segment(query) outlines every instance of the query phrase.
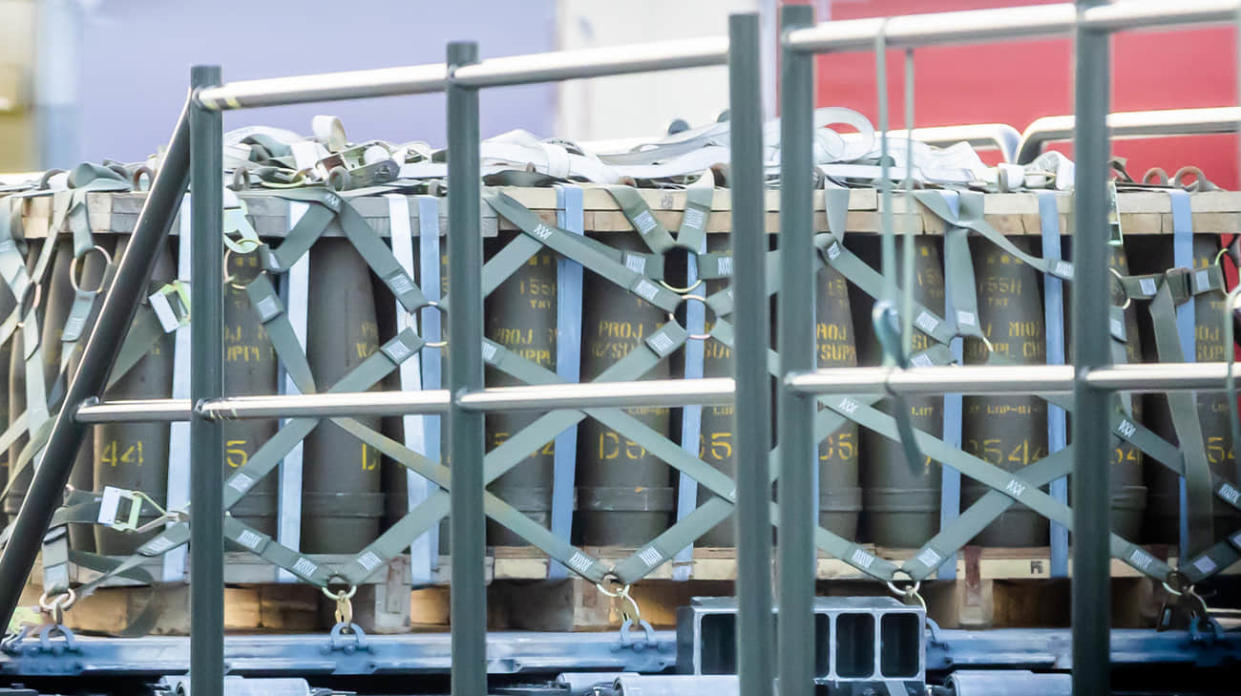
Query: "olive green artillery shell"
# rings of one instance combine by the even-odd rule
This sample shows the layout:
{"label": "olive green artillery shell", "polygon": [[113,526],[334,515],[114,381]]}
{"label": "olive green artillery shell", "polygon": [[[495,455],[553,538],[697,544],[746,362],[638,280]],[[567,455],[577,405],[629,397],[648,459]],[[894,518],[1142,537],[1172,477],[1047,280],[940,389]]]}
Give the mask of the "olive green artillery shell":
{"label": "olive green artillery shell", "polygon": [[[381,457],[377,450],[365,444],[326,419],[305,440],[303,459],[303,488],[301,549],[308,553],[356,553],[377,537],[384,504],[381,489]],[[327,389],[378,349],[379,340],[372,278],[364,261],[345,238],[321,238],[310,251],[310,266],[307,347],[308,361],[320,391]],[[358,417],[359,423],[380,430],[379,417]]]}
{"label": "olive green artillery shell", "polygon": [[[940,512],[941,467],[928,457],[917,475],[911,472],[900,444],[862,427],[860,434],[860,478],[863,489],[863,530],[875,545],[896,548],[918,548],[938,532]],[[942,316],[945,292],[943,270],[938,239],[920,235],[914,242],[914,300]],[[879,365],[882,361],[882,350],[871,327],[871,299],[860,291],[851,294],[859,355],[864,365]],[[914,428],[940,437],[943,424],[943,396],[921,396],[906,398]],[[874,267],[879,268],[879,238],[865,236],[854,244],[855,252]],[[929,348],[932,344],[926,335],[915,329],[911,348],[916,352]],[[897,258],[903,269],[904,239],[897,238]],[[880,408],[889,413],[892,404],[886,400]]]}
{"label": "olive green artillery shell", "polygon": [[[555,254],[545,249],[534,256],[492,292],[485,302],[485,336],[516,354],[549,370],[555,370],[557,299],[557,260]],[[541,525],[549,526],[555,443],[548,441],[489,486],[492,492]],[[543,414],[528,412],[494,412],[486,415],[486,441],[488,450],[494,449]],[[491,545],[523,545],[527,542],[503,526],[488,519],[488,538]],[[486,386],[508,386],[522,384],[499,370],[486,368]],[[512,233],[502,233],[500,237],[485,241],[485,249],[493,255],[514,237]]]}
{"label": "olive green artillery shell", "polygon": [[[589,417],[579,428],[577,467],[577,518],[574,526],[583,545],[633,546],[647,542],[668,527],[674,500],[670,468],[640,445]],[[639,345],[667,320],[666,313],[606,279],[588,271],[584,275],[581,381],[592,380]],[[670,433],[670,412],[668,408],[631,408],[625,411],[665,437]],[[598,234],[596,238],[616,249],[646,252],[636,232]],[[647,379],[667,379],[670,374],[670,363],[665,359],[646,374]]]}
{"label": "olive green artillery shell", "polygon": [[[998,355],[1018,364],[1044,364],[1046,355],[1043,306],[1038,271],[984,239],[971,239],[970,244],[975,274],[980,326]],[[966,451],[1008,471],[1017,471],[1047,455],[1047,409],[1044,400],[1031,395],[1007,396],[965,396],[963,406],[962,442]],[[1047,520],[1023,506],[1015,505],[1000,516],[975,538],[975,543],[996,547],[1030,547],[1047,545],[1049,539]],[[966,477],[962,483],[962,510],[972,504],[990,489]],[[976,364],[986,361],[986,349],[982,341],[970,338],[965,344],[965,363]],[[1012,241],[1029,252],[1032,248],[1031,240],[1017,238]]]}
{"label": "olive green artillery shell", "polygon": [[[168,460],[170,429],[167,423],[114,423],[100,424],[95,427],[94,456],[95,484],[100,491],[107,486],[142,491],[161,504],[166,501]],[[165,333],[147,353],[105,393],[105,399],[112,400],[171,398],[173,366],[173,336]],[[111,555],[130,555],[156,532],[141,535],[121,532],[104,527],[95,527],[96,548],[101,553]],[[175,279],[175,265],[167,244],[157,252],[151,279],[151,288],[157,288]],[[122,257],[128,245],[129,237],[118,239],[116,255]],[[143,514],[140,524],[153,520],[155,515]]]}
{"label": "olive green artillery shell", "polygon": [[[228,396],[273,394],[277,392],[277,358],[263,325],[251,303],[245,287],[261,270],[261,260],[257,253],[244,254],[232,253],[228,257],[225,271],[229,280],[224,287],[224,358],[223,369],[224,393]],[[234,470],[246,464],[257,449],[275,434],[278,425],[275,420],[240,419],[224,421],[221,426],[224,442],[224,470],[226,478]],[[277,508],[277,475],[272,472],[253,485],[243,498],[231,508],[230,515],[265,534],[275,535]]]}

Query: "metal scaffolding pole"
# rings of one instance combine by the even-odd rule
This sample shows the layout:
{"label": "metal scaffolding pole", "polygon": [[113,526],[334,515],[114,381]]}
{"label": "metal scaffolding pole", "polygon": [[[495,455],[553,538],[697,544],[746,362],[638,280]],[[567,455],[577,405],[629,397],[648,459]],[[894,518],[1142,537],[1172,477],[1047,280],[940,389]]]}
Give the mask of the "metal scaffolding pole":
{"label": "metal scaffolding pole", "polygon": [[[447,49],[448,78],[447,89],[449,219],[448,223],[449,295],[454,300],[449,315],[449,337],[452,353],[449,363],[449,392],[457,395],[483,388],[483,346],[482,249],[480,226],[480,138],[477,88],[456,84],[454,74],[457,68],[478,62],[478,45],[472,42],[451,42]],[[483,477],[484,421],[483,413],[466,409],[455,399],[448,412],[453,560],[451,572],[452,690],[453,696],[478,696],[487,692],[484,485]]]}
{"label": "metal scaffolding pole", "polygon": [[737,645],[740,693],[771,695],[774,677],[771,572],[772,538],[771,533],[769,467],[771,440],[771,401],[767,357],[769,346],[769,301],[766,293],[765,260],[768,247],[764,223],[764,190],[762,156],[762,120],[759,19],[757,14],[735,14],[730,17],[729,57],[732,231],[734,314],[737,325],[733,362],[737,399],[734,411],[737,454],[735,523],[736,527],[738,618]]}
{"label": "metal scaffolding pole", "polygon": [[[1073,240],[1075,289],[1072,294],[1073,352],[1078,378],[1074,389],[1075,415],[1072,420],[1074,453],[1072,483],[1073,534],[1072,563],[1073,694],[1110,694],[1110,502],[1109,469],[1111,450],[1108,417],[1112,393],[1088,384],[1085,371],[1110,365],[1109,308],[1109,253],[1107,245],[1108,204],[1107,197],[1109,142],[1106,121],[1109,105],[1109,33],[1079,26],[1076,33],[1075,108],[1077,131],[1073,148],[1077,161],[1074,198]],[[1098,4],[1100,0],[1079,0],[1079,13]]]}
{"label": "metal scaffolding pole", "polygon": [[[782,383],[779,388],[778,419],[778,445],[780,449],[778,565],[779,578],[778,623],[779,690],[782,696],[811,696],[814,689],[813,607],[816,553],[812,531],[817,528],[818,480],[813,432],[814,400]],[[783,47],[781,65],[781,143],[779,257],[781,283],[778,301],[778,344],[781,375],[814,370],[815,293],[809,290],[815,283],[813,235],[812,164],[814,56]],[[811,24],[814,16],[809,6],[785,6],[781,12],[782,32]]]}
{"label": "metal scaffolding pole", "polygon": [[[222,114],[192,101],[190,108],[191,202],[191,304],[194,314],[190,327],[192,344],[190,393],[192,403],[223,396],[223,203]],[[223,604],[224,598],[223,475],[224,449],[221,423],[195,411],[190,422],[191,480],[190,500],[192,513],[190,549],[191,625],[191,675],[194,693],[200,696],[223,696]],[[219,66],[194,66],[191,73],[191,86],[196,89],[220,84]]]}
{"label": "metal scaffolding pole", "polygon": [[[102,394],[108,377],[141,299],[145,295],[155,256],[154,251],[166,237],[187,186],[189,159],[189,104],[176,124],[162,164],[156,175],[136,223],[128,251],[121,260],[113,283],[103,300],[98,318],[87,340],[77,372],[69,384],[64,403],[78,404]],[[61,503],[72,466],[87,430],[86,426],[74,418],[75,408],[67,407],[58,412],[45,449],[14,523],[11,538],[0,556],[0,627],[8,625],[52,517]]]}

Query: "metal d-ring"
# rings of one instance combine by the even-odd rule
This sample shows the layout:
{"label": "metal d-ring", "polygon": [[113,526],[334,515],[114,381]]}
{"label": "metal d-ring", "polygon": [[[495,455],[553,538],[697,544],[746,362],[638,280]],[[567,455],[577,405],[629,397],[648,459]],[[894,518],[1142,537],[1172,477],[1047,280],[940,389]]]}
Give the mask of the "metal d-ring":
{"label": "metal d-ring", "polygon": [[[1124,289],[1123,281],[1123,277],[1116,268],[1109,266],[1108,269],[1110,273],[1114,276],[1121,285],[1121,289],[1125,296],[1125,303],[1119,308],[1123,311],[1128,309],[1132,303],[1132,299]],[[1217,258],[1217,264],[1218,262],[1218,256]]]}
{"label": "metal d-ring", "polygon": [[[230,288],[240,291],[245,291],[247,286],[240,283],[236,275],[228,272],[229,263],[234,253],[247,254],[252,252],[236,252],[231,248],[226,248],[223,260],[224,281]],[[255,250],[261,246],[261,243],[255,243]],[[266,272],[266,269],[260,269],[260,274]],[[253,240],[242,240],[250,242]]]}
{"label": "metal d-ring", "polygon": [[77,598],[76,592],[72,589],[68,589],[65,593],[59,594],[49,600],[48,594],[45,592],[39,597],[39,606],[42,611],[50,616],[56,625],[63,625],[64,612],[71,608],[75,603]]}
{"label": "metal d-ring", "polygon": [[[428,300],[423,307],[427,307],[432,308],[438,311],[442,314],[446,314],[447,311],[439,302]],[[436,341],[432,341],[424,342],[424,347],[437,348],[442,348],[448,345],[448,340],[438,340]]]}
{"label": "metal d-ring", "polygon": [[88,295],[97,295],[102,289],[105,281],[101,278],[99,286],[91,290],[85,290],[81,287],[78,275],[78,269],[79,259],[84,257],[92,251],[96,251],[102,255],[105,262],[105,266],[110,266],[113,260],[108,251],[99,245],[93,245],[80,255],[75,255],[72,259],[70,264],[69,277],[70,283],[74,291]]}
{"label": "metal d-ring", "polygon": [[[695,300],[703,303],[704,307],[708,304],[707,298],[703,296],[695,294],[684,293],[680,295],[678,305],[683,302],[691,300]],[[689,334],[686,339],[695,340],[706,340],[713,337],[708,333],[702,333],[700,334]],[[674,310],[667,313],[667,318],[671,321],[675,322]]]}
{"label": "metal d-ring", "polygon": [[667,289],[677,294],[688,297],[688,293],[699,287],[705,281],[700,278],[691,285],[686,287],[678,287],[670,285],[669,283],[662,279],[658,280],[658,283]]}

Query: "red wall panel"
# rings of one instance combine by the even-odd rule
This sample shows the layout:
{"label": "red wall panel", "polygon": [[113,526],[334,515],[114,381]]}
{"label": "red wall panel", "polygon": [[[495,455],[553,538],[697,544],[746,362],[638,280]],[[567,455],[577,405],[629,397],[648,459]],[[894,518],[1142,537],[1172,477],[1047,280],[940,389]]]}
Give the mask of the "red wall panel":
{"label": "red wall panel", "polygon": [[[1072,111],[1072,78],[1071,41],[1065,39],[980,45],[932,47],[915,51],[915,121],[918,126],[1002,122],[1021,130],[1037,117],[1067,114]],[[1121,33],[1113,41],[1113,111],[1120,111],[1236,105],[1237,101],[1235,30],[1231,28],[1204,28],[1170,32]],[[1195,136],[1141,141],[1114,142],[1113,153],[1129,158],[1129,169],[1136,177],[1154,165],[1171,172],[1184,165],[1198,165],[1216,184],[1236,188],[1238,143],[1235,136]],[[877,119],[874,54],[852,53],[819,57],[817,104],[848,106]],[[818,0],[814,4],[837,20],[904,14],[993,8],[1046,3],[1035,0],[841,0]],[[888,56],[890,115],[892,127],[903,127],[903,52],[893,50]],[[1071,147],[1066,143],[1054,147],[1071,154]]]}

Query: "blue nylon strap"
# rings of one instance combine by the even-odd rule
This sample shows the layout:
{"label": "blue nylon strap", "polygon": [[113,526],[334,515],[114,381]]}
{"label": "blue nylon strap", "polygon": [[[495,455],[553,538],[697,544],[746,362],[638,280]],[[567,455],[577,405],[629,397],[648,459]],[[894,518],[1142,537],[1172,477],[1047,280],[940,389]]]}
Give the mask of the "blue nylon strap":
{"label": "blue nylon strap", "polygon": [[[1044,274],[1044,296],[1046,359],[1047,364],[1064,365],[1065,361],[1063,294],[1063,280],[1050,274]],[[1049,261],[1062,259],[1060,220],[1057,204],[1057,194],[1053,191],[1038,191],[1038,199],[1043,258]],[[1052,521],[1050,528],[1051,563],[1050,572],[1052,577],[1068,577],[1068,529]],[[1049,403],[1047,407],[1049,455],[1064,449],[1067,443],[1067,422],[1065,410],[1058,406]],[[1068,503],[1068,479],[1063,477],[1050,482],[1050,494],[1057,502]]]}
{"label": "blue nylon strap", "polygon": [[[942,485],[941,494],[940,529],[946,529],[960,514],[961,473],[955,469],[945,464],[941,468]],[[962,446],[962,426],[963,398],[960,393],[948,393],[944,395],[943,414],[943,441],[958,449]],[[955,579],[957,575],[957,554],[951,554],[940,567],[937,574],[940,579]],[[952,269],[945,267],[945,317],[956,317],[951,301],[952,293],[947,287],[953,277]],[[959,198],[955,191],[940,191],[954,215],[959,215]],[[963,339],[957,337],[950,342],[949,347],[956,362],[961,363],[963,359]],[[946,254],[943,261],[947,264]]]}
{"label": "blue nylon strap", "polygon": [[[426,299],[433,302],[441,300],[440,205],[440,200],[433,196],[418,196],[420,286]],[[420,352],[423,388],[429,390],[442,389],[442,348],[426,347]],[[432,525],[419,541],[426,555],[416,561],[428,579],[438,566],[440,545],[438,525]],[[422,426],[424,430],[425,456],[434,461],[441,461],[441,415],[422,416]],[[441,312],[429,306],[421,311],[422,337],[429,342],[439,341],[442,337]],[[412,499],[414,489],[410,489],[411,505],[420,504],[434,492],[431,482],[417,476],[421,490],[421,499],[416,503]]]}
{"label": "blue nylon strap", "polygon": [[[702,405],[690,405],[682,408],[681,448],[692,456],[698,457],[701,428]],[[678,522],[694,511],[697,505],[698,482],[683,471],[679,478],[676,518]],[[684,379],[701,379],[704,374],[704,340],[688,340],[684,352],[685,365]],[[705,308],[702,302],[692,301],[686,304],[686,317],[687,331],[692,335],[705,333]],[[689,580],[693,555],[692,542],[675,555],[673,567],[673,579],[677,581]],[[698,260],[696,255],[688,255],[686,286],[693,286],[698,281]],[[697,253],[706,253],[706,243],[705,236]]]}
{"label": "blue nylon strap", "polygon": [[[558,377],[566,382],[578,382],[580,378],[583,268],[579,263],[561,256],[557,261],[557,315],[556,372]],[[551,532],[558,538],[567,542],[571,539],[575,484],[575,465],[577,445],[577,427],[569,427],[555,437],[553,464],[553,484],[551,508]],[[584,233],[583,189],[575,185],[557,185],[557,226],[578,235]],[[567,567],[552,559],[548,566],[548,579],[568,577]]]}
{"label": "blue nylon strap", "polygon": [[[1190,269],[1194,269],[1193,246],[1193,221],[1189,195],[1187,191],[1173,190],[1169,192],[1173,227],[1174,266]],[[1185,361],[1194,363],[1196,356],[1195,326],[1196,320],[1194,299],[1190,299],[1176,307],[1176,323]],[[1187,491],[1185,479],[1181,477],[1178,484],[1179,509],[1178,528],[1178,548],[1181,559],[1186,560],[1186,552],[1189,546],[1188,503]]]}

